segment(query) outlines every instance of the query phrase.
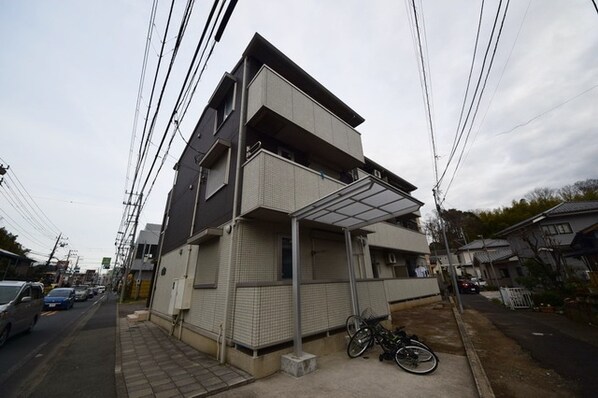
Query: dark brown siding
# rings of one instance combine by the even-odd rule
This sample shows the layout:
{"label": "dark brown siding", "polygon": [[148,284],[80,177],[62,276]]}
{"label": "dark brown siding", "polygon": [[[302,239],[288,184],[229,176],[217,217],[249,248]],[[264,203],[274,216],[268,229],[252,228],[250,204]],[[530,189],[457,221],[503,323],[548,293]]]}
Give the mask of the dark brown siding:
{"label": "dark brown siding", "polygon": [[[238,140],[238,132],[241,104],[242,70],[242,63],[238,70],[233,74],[237,80],[237,84],[234,110],[214,134],[216,111],[210,108],[206,108],[189,140],[189,144],[185,149],[179,161],[178,176],[172,192],[172,202],[170,207],[168,228],[165,232],[163,254],[173,250],[185,244],[190,236],[209,227],[217,227],[232,219],[232,213]],[[199,168],[198,164],[217,139],[221,139],[231,142],[231,162],[229,168],[228,184],[205,201],[205,184],[201,182],[198,204],[193,233],[190,233],[199,174]]]}

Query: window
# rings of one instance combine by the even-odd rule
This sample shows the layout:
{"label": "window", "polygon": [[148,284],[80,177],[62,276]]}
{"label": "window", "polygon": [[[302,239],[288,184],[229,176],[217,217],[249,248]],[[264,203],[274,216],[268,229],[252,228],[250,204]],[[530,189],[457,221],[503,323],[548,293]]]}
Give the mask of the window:
{"label": "window", "polygon": [[230,159],[230,149],[222,154],[206,171],[207,178],[206,185],[206,200],[223,187],[228,184],[229,169]]}
{"label": "window", "polygon": [[217,139],[198,164],[198,165],[202,170],[202,184],[205,184],[205,198],[206,200],[228,183],[230,163],[231,154],[230,147],[230,142],[222,139]]}
{"label": "window", "polygon": [[216,121],[216,130],[218,130],[234,109],[234,90],[232,87],[226,94],[223,100],[217,108]]}
{"label": "window", "polygon": [[280,239],[280,257],[279,259],[280,263],[281,275],[281,279],[292,279],[293,275],[292,262],[292,242],[291,237],[286,236],[282,236]]}
{"label": "window", "polygon": [[558,224],[554,224],[546,225],[542,226],[542,231],[547,235],[568,234],[573,232],[569,223],[560,223]]}
{"label": "window", "polygon": [[293,161],[295,160],[294,155],[294,153],[286,148],[282,147],[278,147],[278,155],[279,155],[289,160]]}
{"label": "window", "polygon": [[504,268],[500,268],[499,271],[500,277],[503,278],[510,278],[510,274],[508,269]]}
{"label": "window", "polygon": [[216,284],[219,266],[219,247],[220,239],[212,239],[200,244],[198,247],[198,254],[195,275],[194,285],[197,287],[202,287],[202,285],[212,287]]}

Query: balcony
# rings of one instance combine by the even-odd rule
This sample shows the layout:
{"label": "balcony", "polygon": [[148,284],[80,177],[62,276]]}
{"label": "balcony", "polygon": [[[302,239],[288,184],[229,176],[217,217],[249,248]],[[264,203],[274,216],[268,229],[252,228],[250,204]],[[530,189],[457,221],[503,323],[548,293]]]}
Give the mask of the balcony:
{"label": "balcony", "polygon": [[367,227],[368,230],[371,230],[376,233],[368,234],[368,245],[409,252],[430,254],[429,247],[425,235],[419,232],[408,229],[384,222],[374,224]]}
{"label": "balcony", "polygon": [[260,150],[243,165],[243,191],[241,207],[241,214],[244,215],[258,209],[267,209],[287,214],[301,208],[314,201],[345,186],[342,182],[264,150]]}
{"label": "balcony", "polygon": [[364,159],[360,133],[282,77],[264,64],[248,87],[247,123],[251,126],[262,132],[273,136],[291,147],[334,161],[346,169],[357,167],[363,164]]}

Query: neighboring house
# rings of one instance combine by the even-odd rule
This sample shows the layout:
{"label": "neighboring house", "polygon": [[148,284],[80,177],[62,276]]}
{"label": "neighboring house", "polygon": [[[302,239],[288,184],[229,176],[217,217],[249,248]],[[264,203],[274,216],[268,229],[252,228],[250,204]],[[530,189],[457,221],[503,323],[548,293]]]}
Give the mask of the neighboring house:
{"label": "neighboring house", "polygon": [[34,260],[24,256],[2,249],[0,249],[0,278],[4,279],[8,277],[24,279],[27,279],[28,272]]}
{"label": "neighboring house", "polygon": [[147,298],[148,296],[155,265],[158,255],[160,233],[161,229],[161,225],[148,223],[143,230],[140,231],[135,242],[135,256],[132,262],[131,268],[129,271],[129,280],[131,284],[130,296],[134,298]]}
{"label": "neighboring house", "polygon": [[242,368],[259,378],[275,372],[281,368],[281,357],[293,350],[302,356],[302,338],[308,351],[317,355],[345,348],[345,319],[351,314],[371,307],[380,317],[407,303],[439,300],[439,289],[435,278],[411,278],[429,253],[426,238],[419,228],[419,207],[423,204],[410,195],[416,187],[363,155],[361,135],[354,129],[365,120],[261,36],[256,34],[231,72],[225,73],[203,112],[177,164],[174,185],[167,198],[160,245],[160,254],[151,303],[151,321],[169,329],[194,347]]}
{"label": "neighboring house", "polygon": [[503,287],[518,287],[517,278],[524,276],[524,272],[519,262],[519,260],[510,247],[500,247],[495,250],[476,252],[474,256],[474,268],[481,270],[481,275],[486,280],[488,285]]}
{"label": "neighboring house", "polygon": [[582,278],[587,278],[586,271],[590,270],[590,265],[585,263],[580,256],[576,256],[576,249],[571,247],[576,234],[589,228],[596,223],[598,216],[598,201],[585,201],[583,202],[564,202],[548,210],[503,230],[498,235],[506,238],[509,242],[513,251],[522,262],[528,259],[536,259],[550,265],[565,278],[574,276]]}
{"label": "neighboring house", "polygon": [[490,285],[494,285],[501,275],[510,275],[509,271],[501,271],[495,269],[496,275],[492,271],[490,261],[497,257],[503,258],[508,255],[510,248],[509,241],[502,239],[478,239],[458,248],[456,252],[462,273],[476,277],[481,277],[487,280]]}

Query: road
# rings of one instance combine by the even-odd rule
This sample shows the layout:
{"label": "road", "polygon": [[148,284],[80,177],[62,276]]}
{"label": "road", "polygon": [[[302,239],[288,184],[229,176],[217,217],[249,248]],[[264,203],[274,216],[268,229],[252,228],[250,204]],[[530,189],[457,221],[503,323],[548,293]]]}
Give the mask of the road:
{"label": "road", "polygon": [[116,396],[114,375],[116,324],[116,298],[109,293],[105,293],[85,302],[77,302],[73,308],[67,311],[45,311],[31,334],[24,334],[11,338],[0,351],[0,389],[2,397],[63,397],[67,396],[110,397]]}
{"label": "road", "polygon": [[579,385],[582,397],[595,397],[598,390],[598,378],[596,378],[596,369],[598,354],[598,328],[586,325],[578,324],[561,315],[555,314],[548,314],[523,310],[512,311],[496,304],[479,295],[462,295],[464,307],[473,308],[483,314],[500,330],[507,336],[513,339],[538,362],[544,367],[553,369],[563,377],[574,382]]}

